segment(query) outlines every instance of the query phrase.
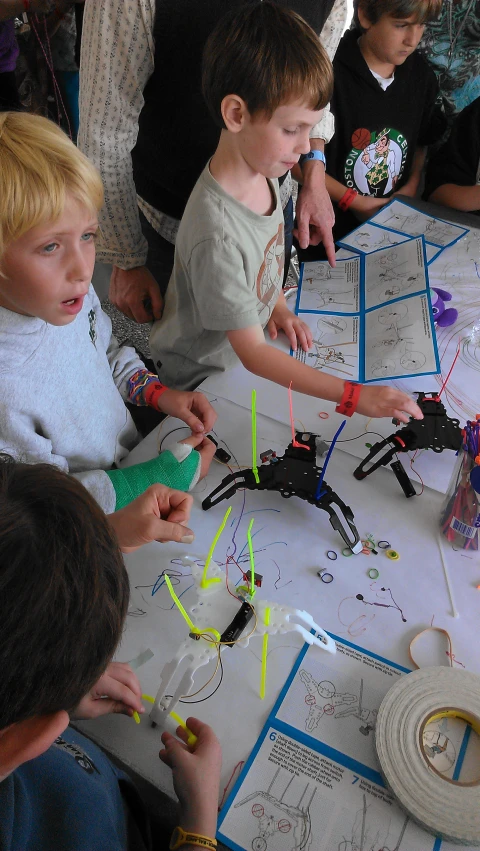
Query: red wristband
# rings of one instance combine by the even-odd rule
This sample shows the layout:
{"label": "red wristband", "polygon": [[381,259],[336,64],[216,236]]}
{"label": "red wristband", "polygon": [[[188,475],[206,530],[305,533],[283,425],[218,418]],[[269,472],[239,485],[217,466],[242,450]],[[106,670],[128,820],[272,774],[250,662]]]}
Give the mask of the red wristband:
{"label": "red wristband", "polygon": [[350,206],[353,202],[356,197],[357,197],[358,193],[354,188],[348,188],[340,200],[339,199],[338,205],[341,210],[345,212]]}
{"label": "red wristband", "polygon": [[343,394],[341,399],[335,410],[339,413],[345,416],[351,417],[357,407],[360,394],[362,389],[362,385],[347,381],[345,382]]}
{"label": "red wristband", "polygon": [[146,388],[144,392],[144,399],[147,405],[152,407],[158,410],[158,401],[165,391],[167,391],[169,388],[159,382],[154,382],[152,381]]}

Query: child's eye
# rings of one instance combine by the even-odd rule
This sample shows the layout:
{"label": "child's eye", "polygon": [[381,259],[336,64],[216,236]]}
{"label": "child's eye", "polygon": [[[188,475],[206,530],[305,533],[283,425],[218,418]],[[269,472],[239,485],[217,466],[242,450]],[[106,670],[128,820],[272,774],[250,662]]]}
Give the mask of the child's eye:
{"label": "child's eye", "polygon": [[293,130],[285,128],[284,129],[284,133],[285,133],[288,135],[293,135],[297,132],[297,128],[293,129]]}
{"label": "child's eye", "polygon": [[81,239],[86,242],[93,241],[95,240],[97,236],[97,232],[96,231],[94,232],[88,232],[82,235]]}
{"label": "child's eye", "polygon": [[53,253],[58,246],[58,244],[56,243],[51,243],[43,247],[43,252],[48,254]]}

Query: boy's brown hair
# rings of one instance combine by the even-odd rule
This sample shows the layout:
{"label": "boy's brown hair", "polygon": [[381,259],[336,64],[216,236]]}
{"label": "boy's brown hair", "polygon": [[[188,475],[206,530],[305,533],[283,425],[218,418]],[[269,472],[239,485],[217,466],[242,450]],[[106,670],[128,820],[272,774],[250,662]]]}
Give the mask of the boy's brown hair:
{"label": "boy's brown hair", "polygon": [[298,14],[265,0],[261,4],[249,5],[226,14],[220,21],[208,39],[204,49],[202,80],[203,92],[209,111],[217,126],[225,128],[221,112],[222,101],[228,95],[237,95],[245,101],[250,115],[262,114],[269,120],[278,106],[302,99],[311,110],[319,110],[325,107],[331,98],[333,87],[333,73],[331,63],[316,34]]}
{"label": "boy's brown hair", "polygon": [[358,16],[358,8],[360,7],[365,15],[372,24],[376,24],[382,16],[387,15],[393,18],[400,19],[415,17],[417,23],[424,24],[436,19],[439,15],[441,10],[443,0],[354,0],[354,16],[357,27],[361,28]]}
{"label": "boy's brown hair", "polygon": [[99,506],[82,485],[74,478],[49,465],[26,465],[0,455],[0,729],[29,718],[61,710],[71,711],[88,692],[105,670],[120,639],[129,601],[129,582],[116,538]]}

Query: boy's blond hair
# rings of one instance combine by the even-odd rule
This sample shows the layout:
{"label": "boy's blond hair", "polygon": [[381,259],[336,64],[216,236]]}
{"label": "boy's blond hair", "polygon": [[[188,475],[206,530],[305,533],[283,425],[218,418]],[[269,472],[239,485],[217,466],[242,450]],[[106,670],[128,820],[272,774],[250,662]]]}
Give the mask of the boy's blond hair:
{"label": "boy's blond hair", "polygon": [[280,105],[302,99],[309,108],[316,111],[324,108],[331,98],[333,89],[333,71],[331,63],[315,32],[300,15],[267,0],[260,4],[254,3],[231,11],[223,16],[206,43],[203,55],[202,82],[203,95],[211,116],[218,127],[225,129],[221,108],[224,97],[232,93],[243,99],[251,116],[262,114],[268,121]]}
{"label": "boy's blond hair", "polygon": [[36,226],[58,220],[64,210],[67,193],[95,214],[103,204],[103,188],[99,172],[76,147],[59,127],[49,120],[41,116],[18,112],[0,113],[0,263],[8,244]]}

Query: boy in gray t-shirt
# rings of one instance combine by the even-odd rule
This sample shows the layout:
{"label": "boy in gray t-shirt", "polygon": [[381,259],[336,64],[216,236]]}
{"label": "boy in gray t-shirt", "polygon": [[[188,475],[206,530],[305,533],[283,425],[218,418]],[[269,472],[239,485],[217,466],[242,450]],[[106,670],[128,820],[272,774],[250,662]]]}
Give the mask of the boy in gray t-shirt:
{"label": "boy in gray t-shirt", "polygon": [[351,415],[355,410],[370,417],[394,416],[407,423],[406,413],[421,419],[420,409],[407,395],[391,387],[359,386],[320,372],[266,343],[263,330],[266,326],[273,340],[283,330],[295,351],[299,343],[306,352],[312,344],[311,329],[288,309],[281,287],[283,275],[283,220],[276,179],[294,166],[310,149],[309,136],[331,94],[334,79],[330,62],[314,31],[295,13],[266,0],[262,4],[225,14],[204,47],[203,92],[209,109],[221,131],[217,150],[201,175],[189,199],[177,236],[174,269],[168,287],[163,318],[153,325],[149,344],[162,382],[183,389],[192,388],[209,375],[230,368],[240,360],[249,371],[309,395],[337,402],[339,412]]}

